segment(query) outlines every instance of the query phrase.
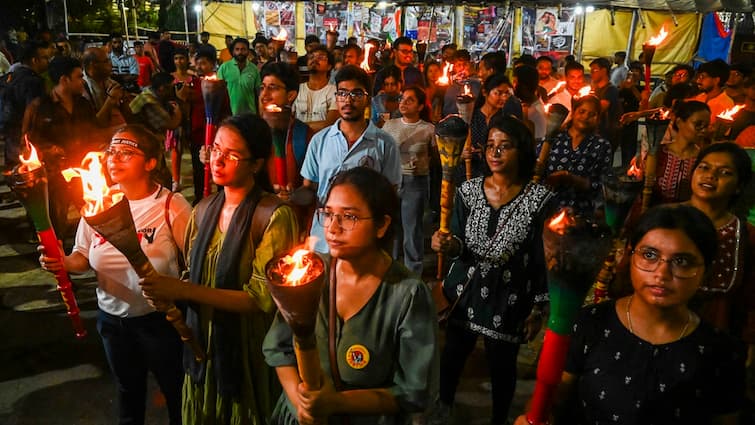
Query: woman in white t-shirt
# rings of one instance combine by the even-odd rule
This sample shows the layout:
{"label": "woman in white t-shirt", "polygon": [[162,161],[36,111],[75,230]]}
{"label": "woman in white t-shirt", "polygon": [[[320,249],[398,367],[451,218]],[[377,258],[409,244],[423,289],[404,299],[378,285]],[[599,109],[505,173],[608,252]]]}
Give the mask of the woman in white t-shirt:
{"label": "woman in white t-shirt", "polygon": [[404,265],[418,276],[422,276],[424,251],[422,221],[424,213],[424,205],[429,195],[429,175],[431,155],[438,156],[437,149],[434,142],[434,125],[430,123],[430,108],[424,90],[416,85],[405,89],[401,95],[398,108],[403,117],[387,120],[382,129],[394,138],[400,153],[402,172],[402,182],[400,191],[401,205],[401,219],[403,234],[403,245]]}
{"label": "woman in white t-shirt", "polygon": [[[138,275],[123,254],[98,234],[82,219],[79,224],[73,251],[61,261],[46,256],[42,246],[40,261],[43,269],[54,273],[62,268],[71,273],[84,273],[92,268],[96,273],[98,282],[97,295],[99,309],[97,328],[102,339],[107,359],[118,387],[119,423],[144,423],[145,415],[147,370],[152,372],[165,396],[171,425],[181,423],[182,345],[179,336],[162,313],[155,310],[142,295]],[[163,166],[161,143],[142,125],[128,125],[116,131],[106,152],[107,170],[112,180],[128,201],[142,249],[159,273],[178,276],[179,246],[183,246],[185,229],[191,213],[191,205],[179,194],[174,194],[157,182]]]}

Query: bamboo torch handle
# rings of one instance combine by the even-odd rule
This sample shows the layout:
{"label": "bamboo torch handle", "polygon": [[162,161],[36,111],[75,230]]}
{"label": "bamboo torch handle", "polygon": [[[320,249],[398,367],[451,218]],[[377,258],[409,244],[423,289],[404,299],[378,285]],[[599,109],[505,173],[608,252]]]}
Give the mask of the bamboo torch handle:
{"label": "bamboo torch handle", "polygon": [[[205,148],[208,152],[212,145],[215,133],[215,126],[210,118],[207,118],[205,128]],[[211,165],[209,160],[204,165],[204,176],[203,197],[208,197],[211,193]]]}
{"label": "bamboo torch handle", "polygon": [[295,335],[294,338],[294,346],[297,362],[297,366],[300,377],[309,390],[317,390],[321,388],[321,368],[314,334],[307,337],[301,338]]}
{"label": "bamboo torch handle", "polygon": [[539,183],[544,175],[546,167],[550,149],[550,141],[546,139],[543,141],[540,152],[538,158],[536,162],[535,169],[533,177],[534,182]]}
{"label": "bamboo torch handle", "polygon": [[[466,175],[466,179],[469,180],[472,178],[472,158],[466,158],[465,161]],[[471,132],[471,125],[468,131],[466,142],[465,140],[464,150],[469,153],[472,149]]]}
{"label": "bamboo torch handle", "polygon": [[656,153],[649,153],[647,156],[646,161],[644,185],[642,193],[642,198],[641,213],[644,213],[649,207],[656,178]]}

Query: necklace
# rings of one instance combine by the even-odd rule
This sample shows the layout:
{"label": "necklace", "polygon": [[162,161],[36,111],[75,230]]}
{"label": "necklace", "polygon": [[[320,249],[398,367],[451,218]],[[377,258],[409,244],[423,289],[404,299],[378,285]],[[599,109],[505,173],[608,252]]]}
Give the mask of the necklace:
{"label": "necklace", "polygon": [[[630,333],[636,335],[633,329],[633,326],[630,311],[631,304],[633,299],[633,295],[631,295],[627,303],[626,312],[626,316],[629,329]],[[675,342],[679,340],[685,336],[692,320],[692,311],[688,310],[687,320],[679,336],[675,340],[670,342]]]}

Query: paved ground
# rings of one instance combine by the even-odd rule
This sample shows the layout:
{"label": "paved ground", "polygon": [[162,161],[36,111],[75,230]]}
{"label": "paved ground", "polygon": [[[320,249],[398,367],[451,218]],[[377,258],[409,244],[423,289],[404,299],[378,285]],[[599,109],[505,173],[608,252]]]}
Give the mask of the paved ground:
{"label": "paved ground", "polygon": [[[7,185],[1,183],[0,191],[0,423],[10,425],[58,425],[98,425],[115,423],[115,391],[94,324],[96,309],[94,276],[90,274],[74,279],[76,295],[89,336],[81,340],[76,339],[55,286],[54,277],[38,268],[35,244],[29,243],[32,231],[20,204],[12,199]],[[468,362],[466,371],[458,393],[454,417],[455,424],[489,424],[490,395],[484,356],[480,345]],[[148,407],[148,424],[168,423],[160,393],[151,380]],[[519,412],[532,391],[532,380],[520,380],[512,412]],[[522,350],[520,370],[532,363],[533,350],[526,346]],[[186,183],[190,184],[190,160],[186,154],[182,162]],[[433,259],[428,256],[428,270],[434,270]],[[189,198],[191,189],[183,192]]]}

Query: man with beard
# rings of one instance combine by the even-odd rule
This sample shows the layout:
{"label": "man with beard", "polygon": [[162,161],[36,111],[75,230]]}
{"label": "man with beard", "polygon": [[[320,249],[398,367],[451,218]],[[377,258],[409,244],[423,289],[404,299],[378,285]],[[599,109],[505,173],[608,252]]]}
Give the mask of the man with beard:
{"label": "man with beard", "polygon": [[711,124],[715,122],[716,116],[734,106],[734,101],[726,93],[724,89],[729,77],[730,69],[728,64],[721,59],[717,59],[703,64],[699,66],[695,82],[701,93],[691,99],[697,100],[707,104],[711,112],[710,116]]}
{"label": "man with beard", "polygon": [[609,141],[614,149],[618,147],[619,139],[619,120],[622,114],[618,88],[612,84],[609,78],[610,61],[605,58],[597,58],[590,63],[592,90],[600,100],[601,109],[600,113],[599,134]]}
{"label": "man with beard", "polygon": [[316,46],[308,56],[308,62],[309,76],[306,82],[300,84],[297,97],[294,104],[295,117],[309,125],[314,131],[318,131],[334,123],[339,115],[337,109],[338,105],[335,98],[336,86],[329,83],[329,75],[333,69],[334,61],[333,55],[323,46]]}
{"label": "man with beard", "polygon": [[217,74],[218,78],[226,81],[233,115],[237,115],[244,112],[248,112],[257,113],[257,100],[256,95],[261,83],[258,68],[248,61],[248,57],[250,52],[250,44],[248,40],[244,38],[236,38],[231,45],[234,60],[223,63],[219,68]]}
{"label": "man with beard", "polygon": [[111,37],[111,48],[109,56],[112,66],[112,77],[122,85],[132,91],[138,91],[138,86],[136,82],[139,76],[139,65],[134,57],[126,53],[124,48],[122,36],[119,34],[113,34]]}
{"label": "man with beard", "polygon": [[[394,51],[394,61],[393,66],[397,67],[401,72],[401,80],[406,88],[416,85],[425,88],[423,73],[413,66],[414,54],[413,45],[413,41],[407,37],[399,37],[393,43],[392,48]],[[375,81],[374,94],[377,95],[383,88],[383,82],[387,75],[387,67],[385,67],[375,74]]]}
{"label": "man with beard", "polygon": [[29,139],[39,150],[47,171],[50,201],[50,216],[53,226],[61,237],[65,237],[69,229],[67,218],[68,209],[71,202],[77,200],[81,203],[81,186],[78,182],[70,185],[65,182],[60,173],[62,169],[80,165],[85,153],[103,149],[108,138],[104,131],[98,131],[94,110],[82,96],[84,89],[84,76],[80,62],[74,58],[61,56],[53,59],[49,66],[49,74],[55,84],[50,95],[45,95],[33,101],[26,109],[23,122],[23,134],[27,134]]}
{"label": "man with beard", "polygon": [[[300,175],[304,178],[301,190],[316,192],[318,205],[322,205],[327,195],[332,178],[340,171],[360,166],[366,166],[381,172],[397,188],[401,181],[400,156],[393,138],[370,121],[364,119],[365,110],[370,101],[370,79],[366,72],[357,66],[345,65],[336,77],[337,88],[336,97],[340,118],[332,125],[315,134],[308,147]],[[314,250],[323,253],[328,253],[329,249],[324,237],[324,227],[313,217],[310,234],[315,239]],[[297,198],[295,190],[292,200]]]}

